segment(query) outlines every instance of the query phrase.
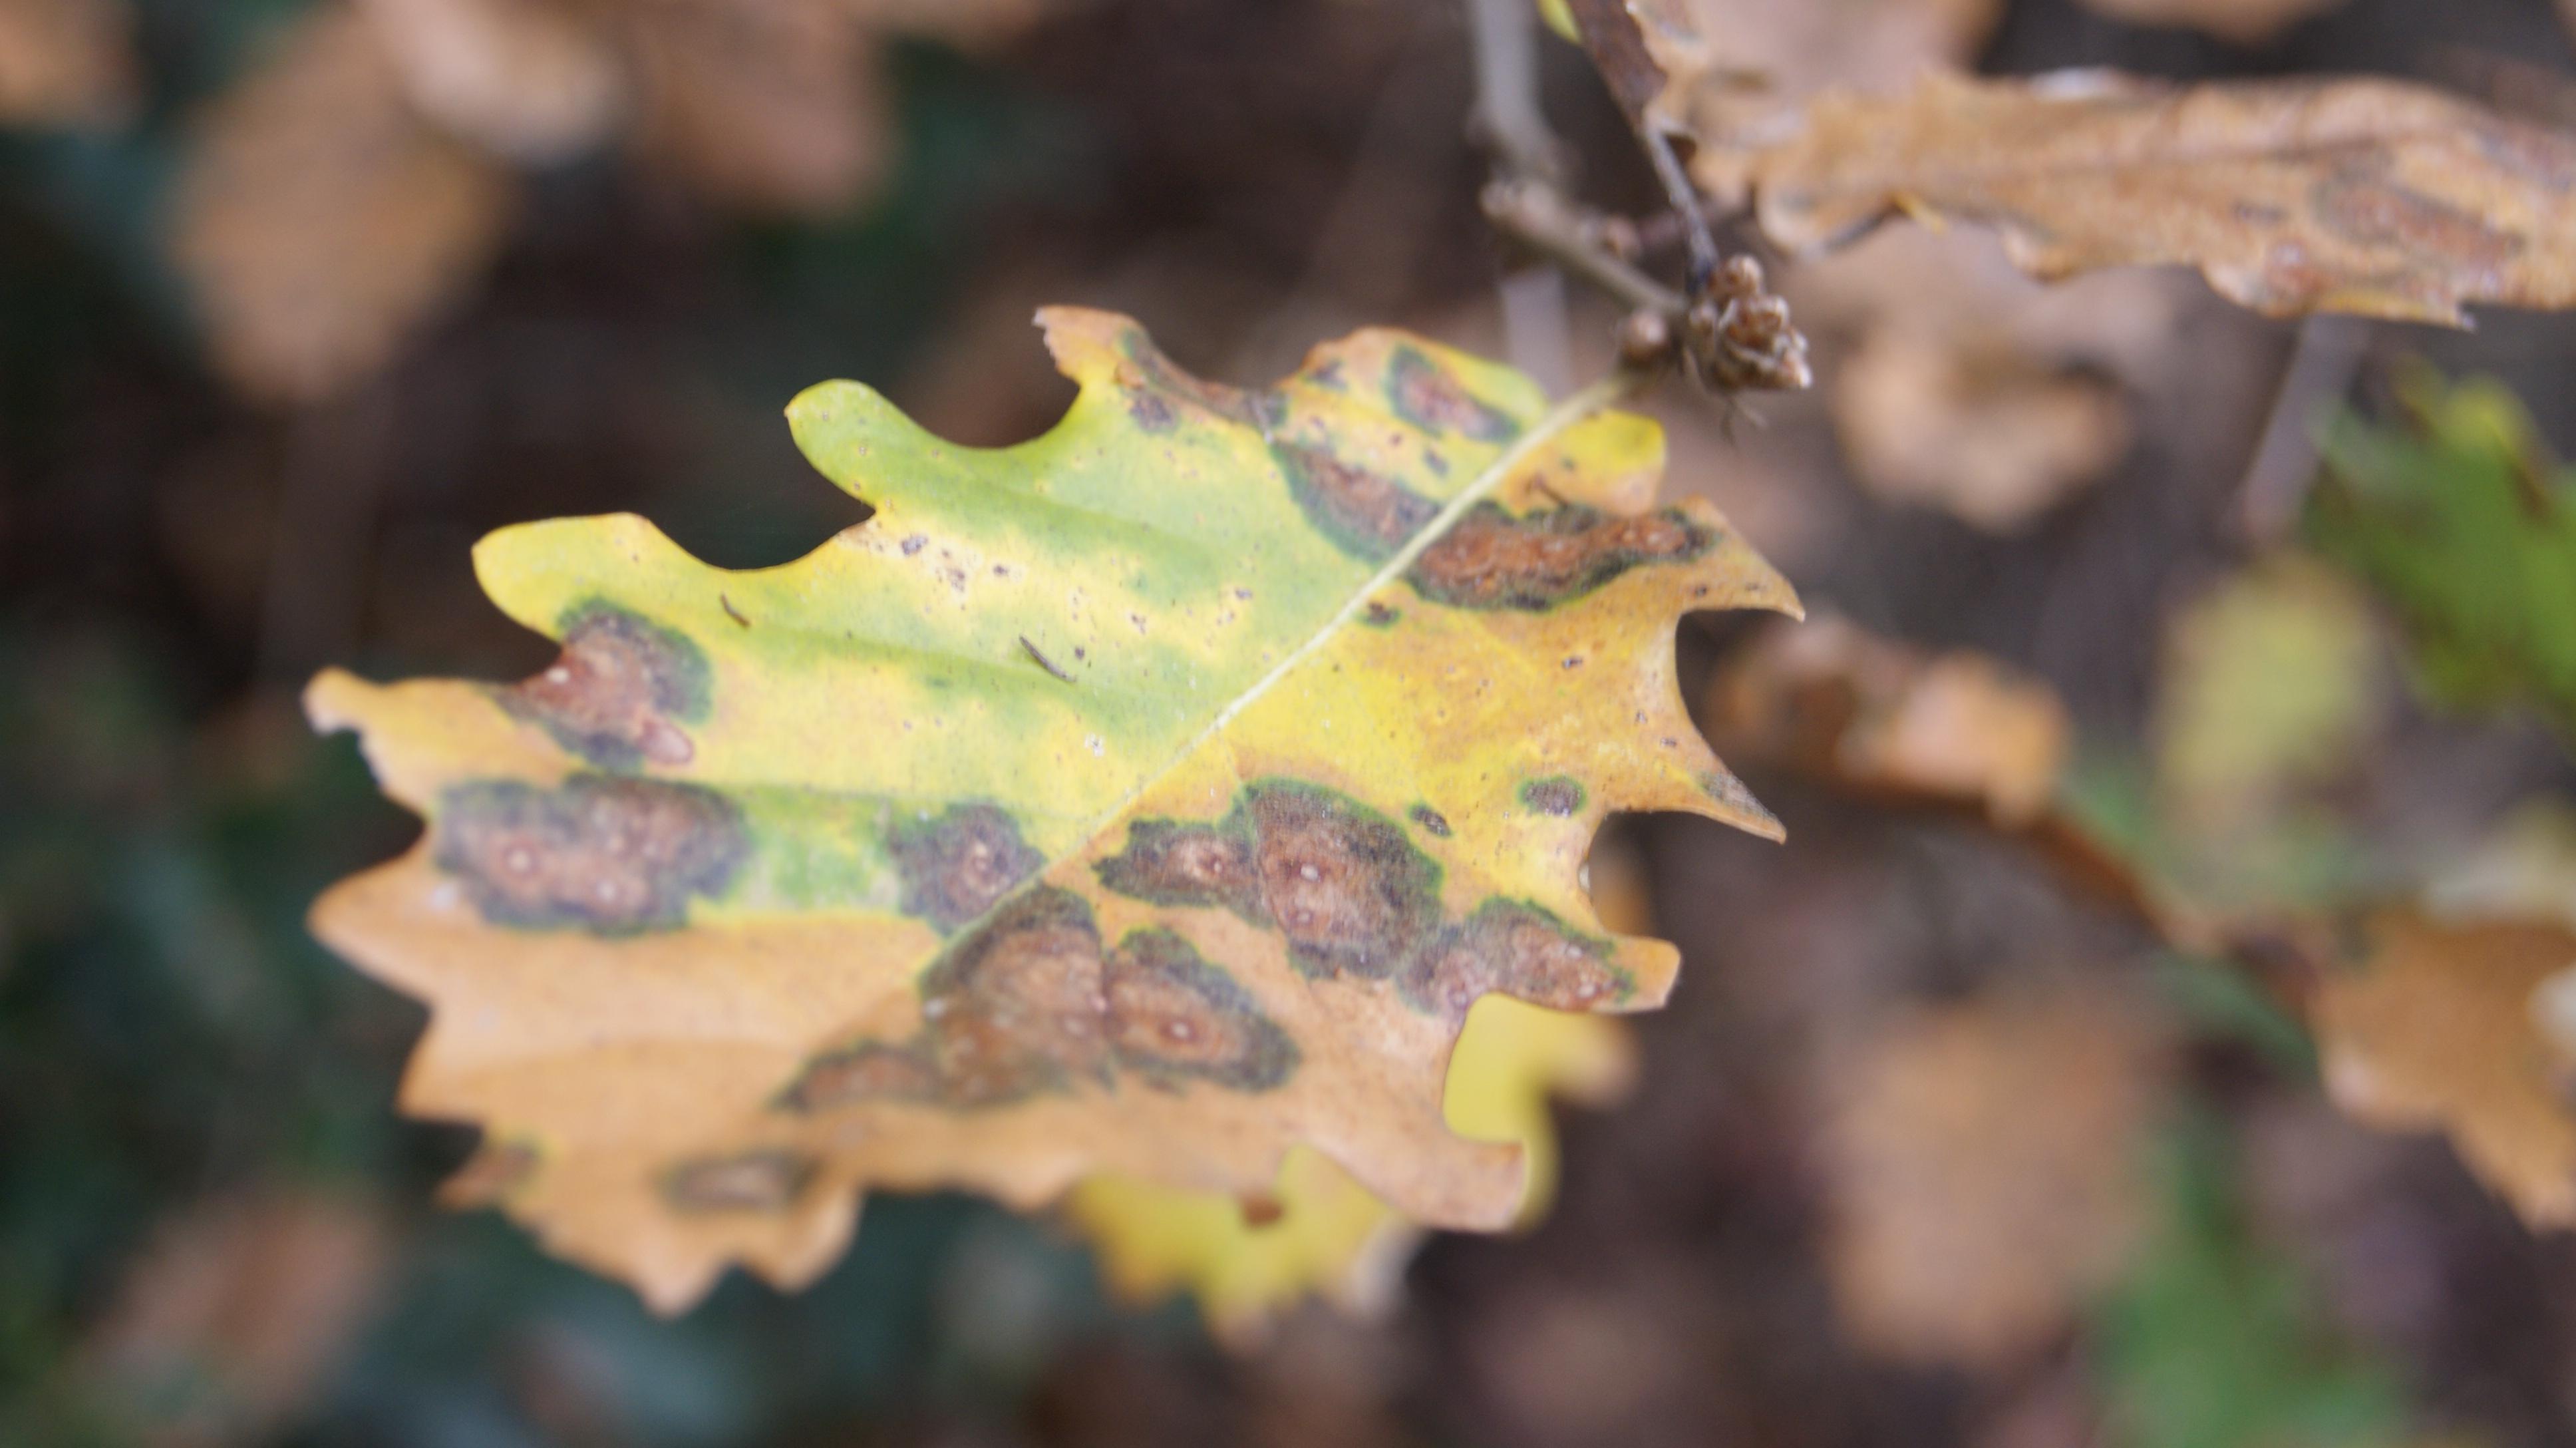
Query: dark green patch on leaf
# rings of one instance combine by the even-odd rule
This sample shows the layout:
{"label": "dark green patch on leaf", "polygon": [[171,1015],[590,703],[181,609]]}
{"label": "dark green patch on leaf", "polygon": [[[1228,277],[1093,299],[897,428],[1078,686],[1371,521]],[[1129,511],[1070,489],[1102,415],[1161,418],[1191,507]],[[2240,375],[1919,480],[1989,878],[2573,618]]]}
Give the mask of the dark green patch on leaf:
{"label": "dark green patch on leaf", "polygon": [[934,819],[906,818],[888,831],[888,846],[902,881],[901,910],[928,921],[944,934],[980,917],[1013,888],[1044,866],[1044,857],[1024,842],[1016,823],[1005,811],[987,803],[956,804]]}
{"label": "dark green patch on leaf", "polygon": [[1475,397],[1453,376],[1421,350],[1405,345],[1394,350],[1386,383],[1388,402],[1397,415],[1427,432],[1459,434],[1481,442],[1504,443],[1519,435],[1519,425],[1507,414]]}

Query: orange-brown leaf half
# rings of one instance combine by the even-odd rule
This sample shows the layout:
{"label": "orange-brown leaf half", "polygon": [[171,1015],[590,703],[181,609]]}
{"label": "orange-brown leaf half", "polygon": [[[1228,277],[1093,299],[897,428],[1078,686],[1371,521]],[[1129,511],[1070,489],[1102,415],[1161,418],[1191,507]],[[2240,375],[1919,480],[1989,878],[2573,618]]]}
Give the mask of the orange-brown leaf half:
{"label": "orange-brown leaf half", "polygon": [[2556,308],[2576,304],[2576,139],[2418,85],[2367,79],[2216,83],[2177,87],[2092,71],[2022,80],[1980,80],[1933,74],[1898,98],[1828,95],[1808,108],[1804,132],[1753,162],[1762,230],[1793,251],[1829,246],[1897,213],[1952,218],[1997,228],[2016,264],[2045,278],[2111,265],[2192,264],[2227,298],[2271,315],[2326,311],[2459,324],[2465,302]]}
{"label": "orange-brown leaf half", "polygon": [[316,931],[355,962],[434,1007],[402,1098],[413,1113],[482,1123],[489,1148],[458,1194],[496,1201],[559,1252],[630,1280],[660,1308],[684,1307],[731,1261],[800,1284],[841,1251],[865,1188],[967,1187],[1030,1207],[1095,1174],[1249,1197],[1270,1190],[1291,1147],[1309,1145],[1402,1215],[1437,1227],[1503,1227],[1523,1202],[1520,1149],[1456,1136],[1441,1118],[1445,1063],[1470,1004],[1489,991],[1572,1012],[1652,1007],[1672,984],[1673,950],[1603,928],[1577,879],[1589,839],[1610,810],[1682,810],[1778,832],[1687,722],[1673,672],[1676,620],[1688,609],[1797,608],[1789,587],[1704,503],[1654,506],[1662,434],[1645,418],[1548,403],[1521,375],[1385,330],[1322,346],[1279,385],[1243,391],[1182,374],[1124,317],[1052,308],[1040,320],[1079,397],[1049,434],[1000,451],[945,444],[853,382],[810,388],[788,410],[806,456],[877,513],[793,564],[739,573],[702,565],[634,516],[536,522],[487,537],[475,556],[485,588],[510,616],[563,641],[559,662],[518,685],[320,677],[307,698],[319,725],[355,728],[386,791],[429,820],[411,854],[333,889],[315,909]]}

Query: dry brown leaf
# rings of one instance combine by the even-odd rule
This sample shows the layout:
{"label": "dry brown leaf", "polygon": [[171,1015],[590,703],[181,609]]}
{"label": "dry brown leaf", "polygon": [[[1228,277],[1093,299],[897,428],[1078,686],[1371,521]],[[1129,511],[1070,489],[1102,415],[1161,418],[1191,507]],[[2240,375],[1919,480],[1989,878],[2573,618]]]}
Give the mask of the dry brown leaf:
{"label": "dry brown leaf", "polygon": [[279,1191],[203,1204],[166,1225],[130,1268],[119,1295],[86,1348],[90,1373],[149,1419],[150,1441],[166,1445],[260,1440],[297,1410],[368,1310],[387,1267],[391,1235],[377,1214],[347,1199],[309,1191]]}
{"label": "dry brown leaf", "polygon": [[2269,315],[2326,310],[2458,324],[2467,301],[2553,308],[2576,303],[2576,140],[2420,86],[2377,80],[2251,82],[2177,87],[2096,73],[2072,73],[2029,81],[1981,81],[1934,74],[1897,99],[1831,94],[1808,109],[1806,131],[1754,163],[1762,228],[1793,251],[1827,247],[1899,212],[1977,221],[1998,228],[2015,263],[2044,278],[2110,265],[2195,264],[2222,295]]}
{"label": "dry brown leaf", "polygon": [[1721,670],[1709,693],[1708,725],[1712,738],[1731,753],[1773,760],[1864,790],[1982,806],[1999,825],[2028,824],[2047,809],[2071,748],[2071,724],[2051,689],[1987,656],[1961,650],[1938,655],[1875,636],[1844,619],[1821,615],[1794,629],[1770,629],[1750,651]]}
{"label": "dry brown leaf", "polygon": [[501,242],[513,198],[508,176],[489,161],[426,126],[408,107],[375,27],[355,12],[324,8],[303,21],[265,64],[213,105],[178,184],[173,243],[176,263],[195,293],[217,366],[243,389],[270,399],[305,402],[328,396],[379,367],[474,278]]}
{"label": "dry brown leaf", "polygon": [[1833,3],[1783,4],[1757,0],[1574,0],[1571,6],[1585,45],[1626,109],[1648,124],[1696,139],[1695,180],[1728,203],[1743,198],[1751,150],[1787,139],[1796,130],[1799,105],[1830,84],[1870,91],[1900,88],[1925,71],[1969,63],[2002,14],[2001,0],[1837,0]]}
{"label": "dry brown leaf", "polygon": [[130,14],[124,0],[0,0],[0,124],[87,125],[117,122],[129,115],[135,101]]}
{"label": "dry brown leaf", "polygon": [[626,83],[620,59],[599,27],[586,15],[555,0],[360,0],[361,7],[377,27],[413,106],[453,134],[516,160],[540,162],[562,159],[601,142],[618,119]]}
{"label": "dry brown leaf", "polygon": [[1976,231],[1894,227],[1788,273],[1783,288],[1829,369],[1825,395],[1856,482],[1881,499],[1939,506],[1987,531],[2013,532],[2103,475],[2121,458],[2131,435],[2130,393],[2169,386],[2179,355],[2180,278],[2134,269],[2093,274],[2056,287],[2039,283],[2015,270],[1994,238]]}
{"label": "dry brown leaf", "polygon": [[2360,930],[2351,967],[2324,975],[2311,1008],[2328,1093],[2349,1114],[2381,1128],[2446,1131],[2466,1165],[2535,1226],[2576,1226],[2576,1118],[2557,1083],[2554,1051],[2535,1026],[2535,988],[2576,962],[2576,936],[2557,923],[2488,921],[2440,922],[2403,909],[2373,916]]}
{"label": "dry brown leaf", "polygon": [[2336,7],[2344,0],[2081,0],[2085,7],[2106,16],[2135,25],[2190,27],[2237,45],[2254,45],[2270,39],[2292,25]]}
{"label": "dry brown leaf", "polygon": [[2127,451],[2132,439],[2128,406],[2114,386],[2094,375],[2061,371],[2008,344],[1961,345],[1961,338],[1889,328],[1866,337],[1842,365],[1833,401],[1837,431],[1855,474],[1870,491],[1888,501],[1938,507],[1989,533],[2015,533],[2105,474]]}
{"label": "dry brown leaf", "polygon": [[2159,1022],[2123,994],[2100,988],[1928,1010],[1885,1026],[1863,1045],[1821,1138],[1835,1206],[1826,1264],[1843,1321],[1857,1340],[1876,1352],[1907,1361],[1994,1368],[2045,1344],[2086,1296],[2115,1277],[2143,1228],[2142,1151],[2160,1099],[2166,1043]]}
{"label": "dry brown leaf", "polygon": [[627,16],[643,106],[638,139],[642,148],[721,200],[756,210],[821,213],[848,205],[880,183],[892,158],[893,120],[875,54],[876,38],[823,0],[638,0]]}

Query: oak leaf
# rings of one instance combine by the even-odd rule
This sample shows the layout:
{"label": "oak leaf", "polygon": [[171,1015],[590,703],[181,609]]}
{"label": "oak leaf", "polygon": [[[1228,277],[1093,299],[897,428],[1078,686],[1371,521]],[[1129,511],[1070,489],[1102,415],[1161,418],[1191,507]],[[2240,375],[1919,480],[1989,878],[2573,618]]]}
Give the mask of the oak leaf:
{"label": "oak leaf", "polygon": [[1830,246],[1897,214],[1966,220],[1998,229],[2015,263],[2046,279],[2109,265],[2194,264],[2223,296],[2270,315],[2327,310],[2459,325],[2464,302],[2560,308],[2576,302],[2576,139],[2419,86],[2383,80],[2276,81],[2175,86],[2086,71],[2023,81],[1929,76],[1900,98],[1829,94],[1808,108],[1800,135],[1764,151],[1752,165],[1763,231],[1792,251]]}
{"label": "oak leaf", "polygon": [[1470,1005],[1491,991],[1561,1010],[1644,1009],[1671,987],[1672,947],[1604,929],[1576,880],[1592,832],[1610,810],[1689,810],[1775,837],[1779,830],[1689,726],[1674,679],[1673,630],[1686,609],[1797,608],[1787,584],[1705,503],[1653,507],[1661,433],[1643,418],[1546,403],[1527,378],[1397,333],[1370,331],[1319,348],[1282,384],[1248,391],[1189,378],[1120,316],[1051,308],[1040,319],[1079,396],[1053,432],[992,452],[940,442],[853,382],[809,388],[789,409],[799,447],[877,513],[794,564],[740,573],[701,565],[637,517],[559,520],[502,530],[476,550],[484,587],[511,617],[564,641],[559,662],[518,686],[318,678],[307,707],[323,727],[355,727],[386,791],[429,818],[425,840],[401,860],[338,886],[315,907],[315,930],[366,970],[431,1002],[434,1020],[404,1083],[407,1110],[482,1123],[492,1152],[471,1183],[564,1254],[627,1279],[664,1310],[693,1301],[729,1261],[799,1284],[839,1253],[865,1188],[969,1187],[1030,1207],[1108,1173],[1238,1197],[1270,1191],[1291,1147],[1310,1146],[1410,1220],[1490,1230],[1521,1210],[1522,1150],[1456,1136],[1442,1120],[1443,1067]]}

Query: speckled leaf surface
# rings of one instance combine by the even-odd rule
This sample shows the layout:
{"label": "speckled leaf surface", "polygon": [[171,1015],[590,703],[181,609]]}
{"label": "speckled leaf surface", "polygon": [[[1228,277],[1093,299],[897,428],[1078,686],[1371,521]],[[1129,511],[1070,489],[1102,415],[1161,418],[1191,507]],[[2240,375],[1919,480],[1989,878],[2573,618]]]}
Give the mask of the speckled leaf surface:
{"label": "speckled leaf surface", "polygon": [[1466,1229],[1507,1225],[1523,1196],[1520,1149],[1455,1135],[1441,1118],[1444,1069],[1469,1005],[1489,991],[1571,1011],[1650,1008],[1671,986],[1671,947],[1603,929],[1576,879],[1593,831],[1610,810],[1686,810],[1777,833],[1687,722],[1673,673],[1676,620],[1689,609],[1796,608],[1789,587],[1705,504],[1653,505],[1663,443],[1645,419],[1549,406],[1525,377],[1397,333],[1370,330],[1322,347],[1273,388],[1236,390],[1183,375],[1124,317],[1052,308],[1040,320],[1079,397],[1055,430],[1007,450],[945,444],[854,382],[810,388],[788,410],[800,448],[876,514],[792,564],[744,572],[706,566],[635,516],[555,520],[497,532],[475,554],[485,589],[511,617],[564,643],[557,663],[518,685],[319,677],[307,697],[318,726],[356,729],[385,790],[428,821],[409,855],[337,886],[315,907],[315,930],[364,969],[433,1006],[403,1089],[407,1111],[482,1125],[488,1145],[450,1195],[495,1202],[563,1254],[626,1279],[666,1311],[689,1304],[733,1261],[793,1286],[843,1249],[865,1189],[963,1187],[1031,1207],[1098,1173],[1235,1195],[1266,1191],[1291,1146],[1308,1145],[1411,1220]]}

